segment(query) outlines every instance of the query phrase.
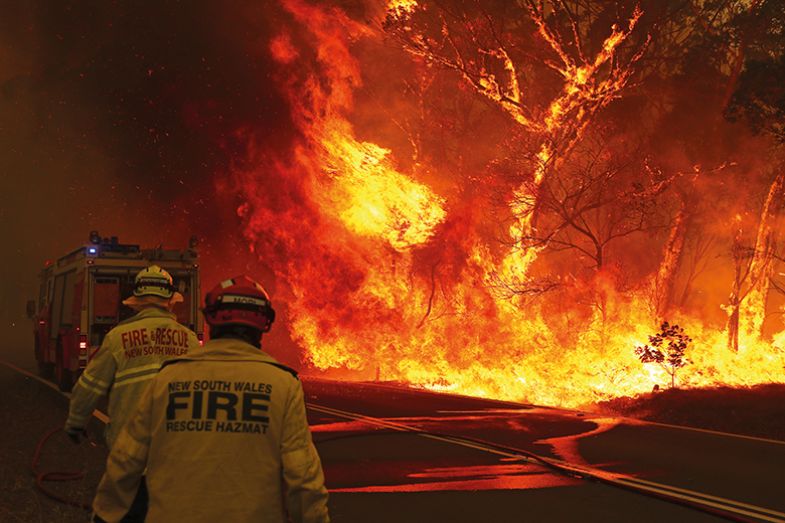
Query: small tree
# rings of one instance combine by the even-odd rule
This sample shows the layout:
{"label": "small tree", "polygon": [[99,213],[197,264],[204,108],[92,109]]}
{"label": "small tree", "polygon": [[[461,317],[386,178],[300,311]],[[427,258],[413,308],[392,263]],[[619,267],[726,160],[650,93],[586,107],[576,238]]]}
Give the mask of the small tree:
{"label": "small tree", "polygon": [[635,351],[642,363],[656,363],[666,371],[671,377],[671,388],[675,388],[675,376],[678,370],[690,362],[685,357],[686,350],[692,340],[685,334],[684,329],[675,324],[671,325],[666,321],[661,324],[659,332],[653,336],[649,336],[649,345],[636,347]]}

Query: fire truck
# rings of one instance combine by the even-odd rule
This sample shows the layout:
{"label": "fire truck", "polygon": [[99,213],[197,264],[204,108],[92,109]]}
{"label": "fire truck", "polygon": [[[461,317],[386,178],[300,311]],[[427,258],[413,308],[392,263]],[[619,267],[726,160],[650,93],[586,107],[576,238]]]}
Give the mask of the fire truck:
{"label": "fire truck", "polygon": [[100,346],[106,333],[121,321],[133,315],[134,311],[121,302],[133,293],[135,275],[145,266],[156,263],[172,274],[174,285],[184,298],[183,302],[175,305],[173,309],[178,321],[195,332],[201,342],[203,338],[203,319],[199,306],[199,269],[196,238],[192,238],[187,249],[165,249],[160,246],[152,249],[141,249],[138,244],[120,244],[117,237],[103,238],[94,230],[88,242],[53,262],[48,262],[40,274],[39,299],[27,302],[27,315],[33,320],[35,354],[41,376],[55,381],[61,390],[70,391],[90,358]]}

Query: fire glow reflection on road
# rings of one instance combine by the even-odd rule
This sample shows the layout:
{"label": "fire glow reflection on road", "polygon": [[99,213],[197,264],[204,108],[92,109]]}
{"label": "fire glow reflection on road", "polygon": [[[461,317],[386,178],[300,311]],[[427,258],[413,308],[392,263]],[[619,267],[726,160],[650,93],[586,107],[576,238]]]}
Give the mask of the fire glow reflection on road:
{"label": "fire glow reflection on road", "polygon": [[[579,480],[554,473],[541,465],[524,462],[524,458],[499,457],[499,464],[464,464],[453,466],[428,466],[428,462],[406,459],[403,463],[414,468],[400,475],[394,484],[372,484],[345,486],[329,489],[333,492],[408,492],[506,490],[523,490],[578,485]],[[527,425],[554,413],[548,409],[532,408],[528,409],[494,409],[439,411],[437,416],[408,416],[362,420],[328,422],[312,425],[311,429],[318,447],[321,443],[348,438],[355,440],[355,444],[362,446],[361,439],[376,436],[394,435],[396,431],[385,428],[386,424],[410,427],[426,434],[441,434],[448,438],[453,437],[461,438],[476,431],[499,430],[513,433],[524,443],[530,431]],[[578,452],[578,439],[609,430],[619,423],[612,421],[596,423],[592,420],[582,420],[576,425],[570,422],[570,429],[576,433],[533,442],[551,446],[558,456],[578,464],[586,463]],[[390,472],[401,471],[397,466],[390,468]],[[567,413],[567,419],[572,419],[571,413]],[[376,465],[385,469],[384,464]]]}
{"label": "fire glow reflection on road", "polygon": [[419,492],[442,491],[516,490],[548,488],[578,485],[580,481],[551,473],[538,466],[527,464],[500,464],[457,467],[448,467],[428,468],[421,472],[409,474],[406,477],[418,480],[433,480],[425,483],[417,482],[405,483],[397,485],[385,485],[331,489],[331,492]]}

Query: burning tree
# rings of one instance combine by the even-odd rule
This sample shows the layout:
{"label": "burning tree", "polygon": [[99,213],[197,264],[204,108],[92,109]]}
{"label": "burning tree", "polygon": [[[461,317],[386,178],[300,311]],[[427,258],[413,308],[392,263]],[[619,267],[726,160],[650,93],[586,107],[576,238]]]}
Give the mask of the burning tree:
{"label": "burning tree", "polygon": [[675,388],[675,379],[677,371],[689,363],[685,356],[686,351],[692,340],[685,333],[683,328],[675,324],[670,324],[666,321],[661,324],[659,333],[649,337],[649,345],[636,347],[635,351],[642,363],[656,363],[671,376],[671,388]]}
{"label": "burning tree", "polygon": [[[785,141],[785,96],[782,82],[785,77],[785,44],[780,29],[785,21],[785,7],[779,2],[753,1],[749,7],[749,16],[742,19],[743,37],[738,39],[739,64],[734,76],[734,90],[729,91],[726,115],[732,120],[745,120],[755,132],[764,133],[772,137],[781,149]],[[737,267],[728,310],[729,348],[738,350],[738,342],[740,312],[750,318],[749,329],[753,335],[761,335],[766,307],[777,256],[782,250],[782,220],[785,209],[785,172],[781,164],[769,175],[769,187],[761,208],[755,244],[747,256],[739,256],[738,239],[734,239],[734,258]],[[751,42],[753,32],[758,36]],[[745,279],[748,285],[744,290]]]}
{"label": "burning tree", "polygon": [[[653,308],[658,322],[674,313],[676,279],[686,255],[685,251],[691,225],[699,213],[701,196],[695,190],[698,180],[709,175],[717,175],[728,167],[728,163],[723,163],[715,168],[704,170],[697,164],[688,171],[678,171],[667,176],[658,168],[653,168],[647,165],[647,170],[653,170],[654,178],[661,181],[654,187],[660,192],[670,191],[675,202],[675,210],[670,220],[669,231],[663,249],[662,259],[652,281]],[[706,250],[711,243],[707,238],[698,239],[694,238],[690,258],[686,283],[679,303],[683,304],[695,277],[699,260],[706,254]]]}
{"label": "burning tree", "polygon": [[785,173],[780,172],[774,178],[764,201],[758,223],[756,240],[752,248],[743,244],[743,231],[738,217],[731,251],[734,262],[734,278],[728,303],[724,308],[728,314],[727,330],[728,336],[728,348],[737,352],[739,347],[740,321],[743,313],[747,320],[747,333],[756,336],[760,335],[765,317],[766,304],[771,286],[780,238],[780,225],[785,204]]}
{"label": "burning tree", "polygon": [[[757,338],[743,338],[747,352],[725,351],[724,315],[718,309],[734,276],[727,266],[713,278],[699,277],[704,259],[718,260],[732,240],[718,226],[737,214],[751,217],[745,227],[754,228],[771,179],[761,167],[767,157],[744,147],[765,141],[722,118],[721,105],[736,82],[740,57],[720,38],[736,12],[748,11],[744,0],[671,2],[624,0],[617,1],[391,0],[383,11],[379,5],[281,0],[286,15],[269,50],[277,64],[276,85],[287,97],[297,135],[288,150],[252,149],[247,168],[234,171],[243,203],[238,210],[255,253],[276,275],[292,339],[304,349],[304,362],[339,376],[366,379],[375,374],[441,390],[567,406],[650,390],[654,379],[638,358],[660,364],[675,379],[688,349],[693,364],[678,379],[695,385],[745,384],[782,380],[780,356]],[[741,298],[754,279],[764,283],[774,264],[752,263],[753,254],[779,251],[737,249],[741,279],[749,269],[737,306],[759,308],[755,294]],[[782,197],[778,185],[771,194],[760,246],[778,242],[776,217]],[[699,297],[677,311],[679,286]],[[734,164],[742,165],[715,177],[704,167]],[[636,356],[629,339],[644,339],[661,327]],[[665,317],[682,325],[700,342],[693,345],[680,328],[661,322]],[[743,44],[747,56],[754,48],[755,32],[743,31],[754,39]]]}
{"label": "burning tree", "polygon": [[[510,229],[511,237],[527,252],[526,243],[536,230],[542,202],[542,187],[561,160],[580,139],[582,134],[599,110],[620,96],[632,76],[635,64],[641,57],[648,41],[627,50],[622,47],[634,30],[642,14],[636,6],[625,24],[612,24],[606,37],[598,47],[588,36],[597,29],[594,24],[605,15],[585,5],[527,0],[522,2],[469,3],[454,9],[435,2],[395,1],[390,3],[384,27],[407,51],[429,63],[454,71],[472,89],[509,115],[519,128],[536,136],[534,154],[536,161],[531,172],[521,173],[521,179],[509,202],[516,222]],[[540,41],[532,41],[530,36],[535,31]],[[523,264],[523,278],[531,259]]]}
{"label": "burning tree", "polygon": [[[626,146],[620,136],[609,129],[599,128],[590,133],[567,155],[558,169],[536,189],[539,194],[540,217],[537,228],[517,239],[524,247],[554,253],[569,251],[588,262],[587,268],[599,272],[607,262],[611,245],[623,239],[662,227],[658,214],[662,194],[668,187],[670,180],[662,177],[660,173],[643,168],[641,158],[643,154],[639,148]],[[531,159],[522,154],[509,159],[512,165],[500,164],[499,171],[514,177],[522,168],[521,157],[530,165]],[[530,186],[533,180],[527,180],[523,185]]]}

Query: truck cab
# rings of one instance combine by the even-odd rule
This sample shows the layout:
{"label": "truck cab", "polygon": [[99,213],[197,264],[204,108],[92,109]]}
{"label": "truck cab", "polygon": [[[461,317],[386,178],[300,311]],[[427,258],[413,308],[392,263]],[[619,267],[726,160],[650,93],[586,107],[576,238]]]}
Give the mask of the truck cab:
{"label": "truck cab", "polygon": [[121,244],[116,237],[102,238],[95,232],[91,232],[90,241],[55,261],[48,262],[41,272],[38,300],[28,302],[28,314],[34,322],[34,346],[40,374],[45,378],[54,380],[61,390],[70,391],[91,357],[98,350],[106,333],[123,320],[133,315],[134,311],[121,302],[133,293],[135,276],[143,268],[152,264],[158,264],[172,275],[174,285],[184,298],[183,303],[178,303],[172,308],[179,322],[196,333],[199,340],[203,340],[203,319],[199,305],[200,294],[198,254],[196,250],[196,240],[192,239],[187,249],[142,248],[134,244]]}

